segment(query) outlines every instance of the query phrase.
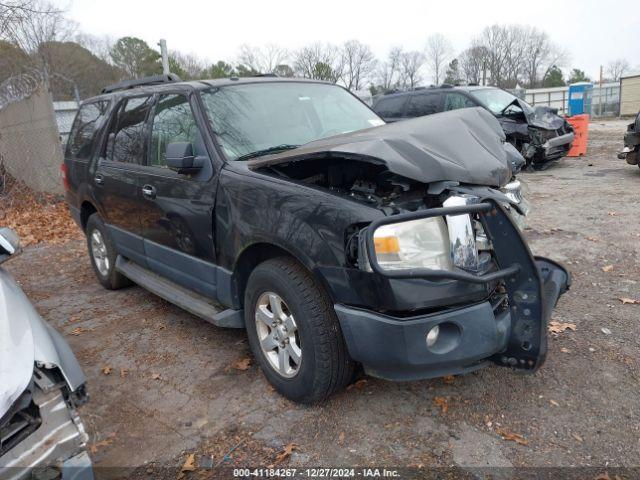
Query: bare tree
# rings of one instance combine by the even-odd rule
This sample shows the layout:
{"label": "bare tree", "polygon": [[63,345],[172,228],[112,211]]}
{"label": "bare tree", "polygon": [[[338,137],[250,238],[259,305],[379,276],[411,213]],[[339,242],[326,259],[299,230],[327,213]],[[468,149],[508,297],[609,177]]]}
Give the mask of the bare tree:
{"label": "bare tree", "polygon": [[342,77],[343,66],[341,56],[337,55],[337,48],[330,44],[315,43],[304,47],[297,51],[294,55],[294,66],[297,73],[303,77],[335,82]]}
{"label": "bare tree", "polygon": [[111,63],[111,58],[110,53],[115,43],[114,39],[108,36],[96,36],[82,32],[74,36],[74,41],[84,47],[101,60],[107,63]]}
{"label": "bare tree", "polygon": [[401,47],[393,47],[390,51],[386,61],[379,63],[377,71],[378,80],[383,90],[387,91],[391,90],[398,85],[400,81],[399,77],[400,73],[401,59],[403,51]]}
{"label": "bare tree", "polygon": [[400,59],[400,82],[404,88],[415,88],[420,83],[422,79],[420,71],[425,61],[423,53],[416,51],[411,51],[407,52],[402,52]]}
{"label": "bare tree", "polygon": [[287,50],[275,44],[268,44],[263,47],[255,47],[245,44],[240,47],[240,52],[238,57],[238,61],[249,69],[262,73],[274,73],[277,67],[287,61],[289,54]]}
{"label": "bare tree", "polygon": [[432,74],[433,80],[435,85],[439,85],[444,77],[445,69],[447,64],[450,60],[453,53],[453,49],[449,40],[444,35],[437,33],[430,36],[427,41],[425,48],[425,60]]}
{"label": "bare tree", "polygon": [[620,58],[613,61],[608,64],[606,70],[609,79],[613,81],[619,81],[626,71],[628,71],[630,66],[626,59]]}
{"label": "bare tree", "polygon": [[177,51],[171,51],[170,56],[173,60],[186,74],[184,79],[196,79],[201,77],[206,67],[205,62],[195,55],[193,54],[187,54]]}
{"label": "bare tree", "polygon": [[359,90],[374,71],[376,67],[376,59],[369,46],[366,45],[356,40],[350,40],[343,45],[341,55],[341,62],[344,67],[342,74],[342,80],[348,89]]}
{"label": "bare tree", "polygon": [[49,3],[38,0],[34,0],[24,15],[19,15],[5,26],[4,34],[9,41],[28,54],[36,61],[34,67],[41,71],[47,82],[50,70],[49,59],[47,55],[47,49],[43,48],[47,43],[55,41],[63,41],[69,38],[75,30],[76,26],[65,18],[61,11],[57,10]]}
{"label": "bare tree", "polygon": [[483,78],[483,74],[487,67],[489,52],[485,47],[476,43],[471,46],[464,51],[463,51],[459,59],[460,63],[460,67],[465,78],[468,83],[480,84]]}

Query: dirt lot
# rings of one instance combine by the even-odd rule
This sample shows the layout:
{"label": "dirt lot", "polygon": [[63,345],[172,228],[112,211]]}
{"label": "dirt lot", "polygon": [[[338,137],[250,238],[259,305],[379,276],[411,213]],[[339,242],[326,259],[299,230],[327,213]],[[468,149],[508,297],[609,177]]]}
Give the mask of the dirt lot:
{"label": "dirt lot", "polygon": [[[189,454],[195,453],[196,471],[185,475],[199,478],[204,467],[242,466],[295,465],[324,466],[370,465],[411,466],[507,467],[596,466],[595,473],[608,467],[640,467],[640,339],[638,332],[640,305],[623,304],[620,298],[640,299],[640,238],[639,213],[640,169],[615,158],[626,122],[592,123],[588,157],[563,160],[544,171],[521,175],[530,186],[533,208],[527,233],[533,252],[565,262],[575,277],[572,290],[562,298],[552,320],[574,324],[576,329],[550,335],[548,362],[535,376],[522,376],[497,366],[462,377],[396,384],[366,377],[322,406],[301,407],[275,394],[254,364],[244,371],[234,364],[250,355],[244,332],[218,329],[136,287],[114,292],[105,291],[93,277],[83,240],[60,245],[41,245],[27,248],[23,255],[7,264],[44,317],[67,337],[85,370],[91,399],[80,411],[91,436],[91,449],[99,477],[114,477],[123,472],[102,467],[138,467],[128,478],[173,478]],[[296,445],[291,456],[277,455],[290,442]]]}

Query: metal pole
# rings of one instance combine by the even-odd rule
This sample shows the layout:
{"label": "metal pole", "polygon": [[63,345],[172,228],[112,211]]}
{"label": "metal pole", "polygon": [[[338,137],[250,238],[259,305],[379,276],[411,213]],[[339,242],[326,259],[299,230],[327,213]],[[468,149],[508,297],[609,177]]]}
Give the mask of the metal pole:
{"label": "metal pole", "polygon": [[599,99],[598,103],[599,109],[599,116],[602,116],[602,95],[603,75],[603,68],[601,64],[599,74],[600,72],[599,79],[599,92],[598,99]]}
{"label": "metal pole", "polygon": [[160,46],[162,62],[163,72],[164,75],[168,75],[170,72],[169,68],[168,55],[167,44],[165,39],[160,39],[159,43],[157,44]]}

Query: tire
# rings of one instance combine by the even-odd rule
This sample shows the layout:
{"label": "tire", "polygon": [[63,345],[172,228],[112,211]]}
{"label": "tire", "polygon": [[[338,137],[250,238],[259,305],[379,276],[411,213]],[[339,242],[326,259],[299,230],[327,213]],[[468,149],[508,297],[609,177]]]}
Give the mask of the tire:
{"label": "tire", "polygon": [[[110,290],[116,290],[131,285],[131,281],[120,273],[116,271],[115,264],[117,255],[111,239],[105,226],[98,214],[94,213],[88,219],[85,232],[87,240],[88,251],[92,266],[98,280],[104,287]],[[96,250],[100,250],[99,244],[95,250],[92,243],[99,238],[101,241],[101,245],[103,245],[102,258],[97,257],[98,254]]]}
{"label": "tire", "polygon": [[[308,404],[320,403],[334,392],[345,387],[353,377],[354,363],[348,354],[336,314],[326,292],[318,285],[305,268],[291,258],[279,257],[264,262],[257,266],[250,275],[245,293],[245,322],[250,346],[266,377],[279,393],[292,401]],[[269,344],[266,350],[273,345],[278,337],[281,341],[283,337],[280,327],[285,327],[285,340],[291,340],[285,347],[286,352],[296,351],[294,346],[299,348],[300,360],[296,365],[295,356],[287,354],[285,372],[274,363],[280,360],[280,347],[276,347],[267,354],[261,345],[260,339]],[[271,313],[275,319],[271,293],[283,301],[280,306],[285,319],[281,325],[265,329],[262,312]],[[263,337],[267,331],[271,332],[267,338]]]}

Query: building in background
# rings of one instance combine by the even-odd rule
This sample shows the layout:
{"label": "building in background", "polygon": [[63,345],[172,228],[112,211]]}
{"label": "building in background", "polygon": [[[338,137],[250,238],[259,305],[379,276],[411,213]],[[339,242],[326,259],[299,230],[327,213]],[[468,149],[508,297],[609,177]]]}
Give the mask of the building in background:
{"label": "building in background", "polygon": [[620,81],[620,116],[632,116],[640,112],[640,74],[622,77]]}

